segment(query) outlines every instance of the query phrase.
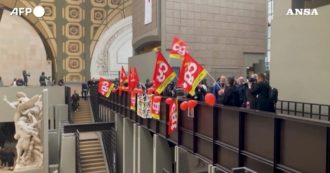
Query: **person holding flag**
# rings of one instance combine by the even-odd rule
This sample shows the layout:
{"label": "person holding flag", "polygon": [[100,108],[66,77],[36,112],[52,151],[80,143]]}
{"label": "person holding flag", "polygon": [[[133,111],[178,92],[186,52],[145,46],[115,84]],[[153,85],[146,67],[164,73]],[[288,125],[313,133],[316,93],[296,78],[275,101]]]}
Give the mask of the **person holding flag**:
{"label": "person holding flag", "polygon": [[183,60],[180,71],[179,78],[177,82],[177,85],[182,88],[192,96],[196,95],[195,94],[195,90],[196,88],[199,84],[206,76],[208,73],[204,67],[200,64],[192,57],[187,53],[186,53]]}
{"label": "person holding flag", "polygon": [[155,63],[155,67],[153,75],[153,86],[157,94],[161,94],[164,90],[173,80],[176,76],[176,75],[169,63],[166,60],[160,51],[157,51],[157,58]]}

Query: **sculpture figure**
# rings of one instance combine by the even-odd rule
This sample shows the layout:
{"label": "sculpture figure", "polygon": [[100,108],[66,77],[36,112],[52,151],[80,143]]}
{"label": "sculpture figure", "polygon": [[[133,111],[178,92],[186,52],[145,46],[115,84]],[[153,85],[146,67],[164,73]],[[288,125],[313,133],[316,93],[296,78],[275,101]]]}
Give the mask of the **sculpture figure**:
{"label": "sculpture figure", "polygon": [[40,134],[42,118],[42,106],[41,95],[36,95],[29,99],[26,94],[22,92],[17,92],[16,95],[17,100],[12,102],[8,101],[6,95],[3,100],[11,106],[11,107],[15,109],[14,118],[15,127],[16,133],[14,137],[17,141],[16,149],[17,151],[17,157],[16,161],[15,170],[33,168],[40,168],[43,163],[43,150],[42,143],[40,138]]}

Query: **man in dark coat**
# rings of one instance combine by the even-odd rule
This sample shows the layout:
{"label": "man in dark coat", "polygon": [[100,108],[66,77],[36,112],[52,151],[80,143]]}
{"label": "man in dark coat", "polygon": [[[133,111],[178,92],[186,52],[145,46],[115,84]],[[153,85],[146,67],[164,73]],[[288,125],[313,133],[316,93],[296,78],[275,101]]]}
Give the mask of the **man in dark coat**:
{"label": "man in dark coat", "polygon": [[74,94],[71,96],[72,104],[72,108],[74,112],[76,112],[79,106],[79,101],[80,97],[76,90],[74,90]]}
{"label": "man in dark coat", "polygon": [[27,86],[28,84],[28,77],[30,77],[30,74],[25,71],[27,70],[23,70],[22,72],[24,84],[24,86]]}
{"label": "man in dark coat", "polygon": [[46,81],[47,77],[45,76],[45,72],[42,72],[40,78],[39,76],[39,80],[40,86],[46,86]]}
{"label": "man in dark coat", "polygon": [[248,79],[248,82],[246,92],[246,105],[245,107],[253,109],[256,109],[256,96],[251,93],[254,88],[255,88],[257,80],[256,81],[256,77],[257,76],[253,75]]}
{"label": "man in dark coat", "polygon": [[231,78],[228,78],[228,85],[229,86],[225,87],[223,95],[220,98],[220,103],[224,105],[231,106],[237,106],[237,107],[241,106],[240,103],[239,96],[239,92],[236,86],[234,86],[235,79],[233,77],[229,77]]}
{"label": "man in dark coat", "polygon": [[87,100],[88,90],[88,86],[86,82],[83,82],[81,86],[82,88],[81,87],[81,91],[82,99],[83,97],[86,101]]}
{"label": "man in dark coat", "polygon": [[195,95],[193,96],[192,97],[189,93],[187,97],[198,101],[204,101],[204,98],[207,92],[207,88],[206,90],[204,86],[203,88],[203,84],[201,82],[195,89]]}
{"label": "man in dark coat", "polygon": [[147,78],[145,85],[145,89],[151,88],[153,85],[153,83],[148,79]]}
{"label": "man in dark coat", "polygon": [[264,111],[273,112],[275,112],[275,110],[273,102],[271,99],[271,88],[269,84],[265,81],[265,77],[264,74],[260,73],[257,76],[257,83],[255,87],[251,89],[251,94],[255,96],[256,96],[256,109]]}
{"label": "man in dark coat", "polygon": [[237,87],[239,94],[239,96],[240,106],[245,107],[246,105],[246,91],[248,87],[247,86],[244,80],[244,77],[239,77],[238,79],[238,83]]}

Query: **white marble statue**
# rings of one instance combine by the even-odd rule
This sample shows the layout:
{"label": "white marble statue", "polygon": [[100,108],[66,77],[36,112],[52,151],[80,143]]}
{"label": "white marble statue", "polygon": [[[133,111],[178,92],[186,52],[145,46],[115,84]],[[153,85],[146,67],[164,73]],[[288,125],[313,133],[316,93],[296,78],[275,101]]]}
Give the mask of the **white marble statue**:
{"label": "white marble statue", "polygon": [[32,168],[38,168],[42,167],[43,161],[43,150],[42,143],[40,137],[42,117],[42,106],[41,95],[36,95],[29,99],[24,92],[17,92],[16,95],[17,100],[12,102],[8,101],[6,95],[3,100],[11,106],[11,107],[15,109],[14,120],[16,133],[14,137],[17,141],[16,149],[17,151],[17,157],[15,166],[15,170],[26,170]]}

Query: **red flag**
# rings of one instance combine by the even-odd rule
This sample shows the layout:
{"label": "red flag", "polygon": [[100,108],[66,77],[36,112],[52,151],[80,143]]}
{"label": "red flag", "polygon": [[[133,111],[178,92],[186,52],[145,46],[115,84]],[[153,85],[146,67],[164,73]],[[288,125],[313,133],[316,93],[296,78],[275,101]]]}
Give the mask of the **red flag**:
{"label": "red flag", "polygon": [[120,86],[124,86],[124,83],[127,82],[127,76],[123,66],[122,67],[120,73]]}
{"label": "red flag", "polygon": [[155,67],[153,75],[153,86],[155,89],[156,93],[161,94],[166,87],[176,76],[175,72],[173,70],[160,51],[158,52],[157,53],[157,57],[155,65]]}
{"label": "red flag", "polygon": [[98,93],[99,93],[104,96],[107,97],[109,97],[113,88],[114,88],[114,84],[110,81],[101,77],[99,81],[98,88]]}
{"label": "red flag", "polygon": [[172,43],[170,54],[170,58],[181,59],[183,59],[186,54],[188,53],[187,48],[187,46],[185,42],[184,42],[180,39],[176,37],[174,37]]}
{"label": "red flag", "polygon": [[139,78],[137,70],[135,66],[134,67],[134,77],[135,83],[134,84],[134,88],[138,86],[137,85],[139,84]]}
{"label": "red flag", "polygon": [[130,94],[130,109],[134,111],[135,111],[136,99],[136,93],[132,92]]}
{"label": "red flag", "polygon": [[131,91],[132,90],[136,87],[134,87],[135,82],[134,75],[132,69],[129,69],[128,83],[128,87]]}
{"label": "red flag", "polygon": [[178,109],[178,102],[176,99],[174,102],[169,105],[169,111],[168,128],[168,135],[170,136],[172,133],[177,127],[177,123]]}
{"label": "red flag", "polygon": [[161,96],[153,96],[151,100],[150,109],[151,116],[154,120],[155,119],[159,120],[160,118],[160,108]]}
{"label": "red flag", "polygon": [[195,89],[200,82],[207,74],[207,72],[202,65],[201,65],[187,53],[185,56],[181,66],[179,78],[177,83],[179,87],[183,88],[183,89],[191,95],[194,96],[195,94]]}

